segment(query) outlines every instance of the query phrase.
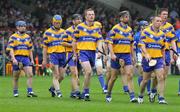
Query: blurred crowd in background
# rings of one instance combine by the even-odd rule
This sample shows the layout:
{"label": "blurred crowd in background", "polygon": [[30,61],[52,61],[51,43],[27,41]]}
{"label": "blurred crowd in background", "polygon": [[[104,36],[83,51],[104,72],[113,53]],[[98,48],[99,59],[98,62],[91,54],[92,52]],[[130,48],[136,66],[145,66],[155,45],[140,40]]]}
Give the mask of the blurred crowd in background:
{"label": "blurred crowd in background", "polygon": [[[119,22],[118,13],[120,11],[125,10],[129,10],[129,11],[131,15],[131,21],[130,26],[134,29],[132,30],[136,31],[137,22],[143,19],[150,20],[149,18],[145,18],[140,16],[141,11],[140,13],[138,10],[133,9],[129,9],[126,7],[122,6],[118,9],[115,9],[106,5],[93,0],[15,0],[1,0],[0,3],[0,37],[4,36],[5,38],[5,48],[7,45],[8,39],[10,35],[16,31],[15,26],[15,22],[18,20],[25,20],[27,23],[29,32],[28,33],[32,36],[34,43],[34,54],[38,54],[39,60],[41,64],[42,58],[42,47],[41,45],[43,32],[51,25],[51,19],[54,14],[58,14],[62,15],[63,19],[63,23],[62,26],[64,29],[68,28],[71,24],[71,17],[74,13],[78,13],[83,15],[85,9],[90,8],[90,7],[94,9],[96,14],[96,20],[102,23],[103,24],[102,33],[105,38],[107,32],[111,29],[113,25],[117,24]],[[154,10],[157,10],[162,7],[168,7],[169,9],[169,22],[173,24],[176,29],[180,29],[180,21],[179,17],[180,13],[180,6],[179,8],[180,1],[176,0],[130,0],[132,1],[140,4],[150,8]],[[0,49],[0,53],[2,53],[2,49]]]}

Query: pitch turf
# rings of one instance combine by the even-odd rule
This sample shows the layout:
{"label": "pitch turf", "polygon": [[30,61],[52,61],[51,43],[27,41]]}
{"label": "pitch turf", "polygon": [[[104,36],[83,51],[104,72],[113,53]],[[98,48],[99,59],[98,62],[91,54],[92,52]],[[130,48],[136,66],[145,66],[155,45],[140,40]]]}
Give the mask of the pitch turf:
{"label": "pitch turf", "polygon": [[[129,102],[129,96],[122,93],[122,85],[119,78],[117,81],[116,81],[112,96],[113,98],[112,102],[108,103],[105,102],[105,96],[100,88],[100,84],[99,84],[97,76],[93,76],[92,79],[91,84],[91,88],[92,88],[90,92],[91,98],[92,101],[88,102],[72,99],[69,97],[70,93],[70,78],[68,75],[63,81],[61,85],[61,89],[63,94],[63,98],[52,98],[49,93],[48,89],[51,84],[51,77],[34,77],[34,91],[38,94],[38,98],[27,98],[26,95],[26,80],[25,76],[20,78],[19,91],[20,95],[17,99],[12,96],[12,81],[11,83],[12,78],[10,77],[0,77],[0,112],[180,112],[180,95],[178,98],[177,94],[178,86],[178,82],[180,78],[180,76],[169,76],[168,78],[166,90],[165,95],[168,102],[168,105],[160,105],[156,102],[153,104],[149,103],[148,98],[146,95],[145,98],[144,104],[133,104]],[[134,86],[136,87],[135,91],[137,94],[139,90],[137,86],[137,77],[135,77],[134,80],[136,85]],[[82,81],[82,76],[81,79]]]}

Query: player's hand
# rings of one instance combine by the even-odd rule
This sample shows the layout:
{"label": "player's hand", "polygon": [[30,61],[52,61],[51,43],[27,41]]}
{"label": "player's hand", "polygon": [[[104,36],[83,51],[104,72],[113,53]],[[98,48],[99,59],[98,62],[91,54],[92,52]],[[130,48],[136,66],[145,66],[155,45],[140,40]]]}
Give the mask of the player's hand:
{"label": "player's hand", "polygon": [[150,61],[151,59],[150,55],[148,54],[146,54],[144,55],[147,61]]}
{"label": "player's hand", "polygon": [[115,54],[112,54],[111,57],[112,60],[115,61],[116,61],[116,57],[117,58]]}
{"label": "player's hand", "polygon": [[136,59],[134,58],[132,58],[132,64],[135,65],[136,63]]}
{"label": "player's hand", "polygon": [[105,65],[106,65],[106,64],[108,60],[108,56],[104,56],[104,60],[103,61]]}
{"label": "player's hand", "polygon": [[97,55],[97,59],[100,59],[102,55],[102,54],[98,52]]}
{"label": "player's hand", "polygon": [[45,60],[43,60],[42,65],[43,68],[46,67],[47,63],[47,61]]}
{"label": "player's hand", "polygon": [[78,55],[74,54],[72,59],[75,61],[77,60],[77,56]]}
{"label": "player's hand", "polygon": [[123,67],[125,66],[125,61],[123,59],[119,59],[119,62],[122,68]]}
{"label": "player's hand", "polygon": [[34,65],[34,60],[31,60],[31,64]]}
{"label": "player's hand", "polygon": [[14,57],[12,60],[13,64],[18,65],[18,63],[16,59]]}
{"label": "player's hand", "polygon": [[172,64],[176,63],[175,62],[174,58],[171,58],[170,63]]}

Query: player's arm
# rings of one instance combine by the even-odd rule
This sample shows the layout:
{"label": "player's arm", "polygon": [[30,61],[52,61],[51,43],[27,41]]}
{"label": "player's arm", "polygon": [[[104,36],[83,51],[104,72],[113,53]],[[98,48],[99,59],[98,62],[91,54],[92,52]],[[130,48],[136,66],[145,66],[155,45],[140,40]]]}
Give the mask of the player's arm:
{"label": "player's arm", "polygon": [[33,49],[32,38],[29,45],[28,44],[30,56],[31,63],[34,64],[33,51]]}
{"label": "player's arm", "polygon": [[149,55],[145,46],[145,42],[146,36],[142,33],[140,38],[140,42],[138,43],[138,47],[140,47],[142,51],[142,52],[144,55],[146,59],[146,60],[150,61],[151,59],[151,57]]}
{"label": "player's arm", "polygon": [[[169,35],[170,35],[171,38],[172,36],[171,42],[171,46],[174,51],[178,51],[177,50],[176,42],[177,38],[175,34],[174,27]],[[171,62],[172,63],[174,63],[174,55],[172,54],[175,54],[171,51],[170,50]]]}
{"label": "player's arm", "polygon": [[115,31],[114,33],[113,28],[108,34],[108,35],[106,39],[107,44],[108,42],[108,47],[111,57],[112,60],[116,60],[116,55],[114,54],[113,47],[113,39],[115,35]]}
{"label": "player's arm", "polygon": [[18,63],[15,57],[14,52],[14,41],[10,36],[8,43],[7,49],[5,50],[9,51],[10,56],[12,61],[14,64],[18,64]]}
{"label": "player's arm", "polygon": [[63,40],[62,45],[66,47],[72,47],[72,43],[70,39],[71,38],[66,32],[63,36]]}
{"label": "player's arm", "polygon": [[79,37],[79,31],[77,27],[78,27],[78,25],[74,31],[71,36],[72,36],[72,48],[74,55],[75,56],[76,56],[77,46],[77,41]]}

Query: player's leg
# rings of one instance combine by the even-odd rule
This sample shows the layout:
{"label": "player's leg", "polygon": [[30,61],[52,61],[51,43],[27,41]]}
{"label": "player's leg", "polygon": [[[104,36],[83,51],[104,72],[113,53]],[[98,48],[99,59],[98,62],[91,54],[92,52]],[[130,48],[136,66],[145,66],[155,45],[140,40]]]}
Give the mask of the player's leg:
{"label": "player's leg", "polygon": [[108,91],[106,97],[106,101],[109,102],[112,100],[111,95],[112,90],[115,82],[117,78],[117,71],[120,70],[120,65],[118,60],[120,59],[115,59],[117,60],[111,60],[111,67],[110,74],[110,78],[108,82]]}
{"label": "player's leg", "polygon": [[53,81],[52,79],[53,86],[49,89],[51,89],[51,88],[55,90],[52,92],[51,92],[52,97],[54,93],[53,92],[55,92],[58,97],[62,97],[62,92],[61,94],[59,83],[59,79],[61,82],[62,78],[61,80],[62,77],[60,77],[59,68],[59,62],[60,64],[59,59],[60,58],[59,55],[54,53],[55,54],[50,54],[50,57],[49,57],[51,65],[52,65],[53,77]]}
{"label": "player's leg", "polygon": [[124,61],[124,70],[127,77],[128,88],[129,90],[130,102],[137,102],[137,98],[136,100],[134,91],[133,76],[133,71],[132,58],[130,54],[121,54],[121,57]]}
{"label": "player's leg", "polygon": [[[15,72],[13,69],[13,93],[14,97],[18,97],[19,96],[18,89],[18,83],[20,72],[20,70],[16,70]],[[14,67],[13,68],[14,70]]]}
{"label": "player's leg", "polygon": [[33,76],[32,67],[30,66],[25,66],[24,68],[25,74],[26,74],[28,79],[27,80],[27,97],[36,97],[38,96],[34,94],[32,87],[32,80]]}
{"label": "player's leg", "polygon": [[151,91],[150,96],[153,96],[157,94],[157,78],[155,74],[153,72],[152,75],[152,87]]}
{"label": "player's leg", "polygon": [[138,103],[143,103],[143,100],[145,88],[148,82],[148,81],[151,77],[151,72],[143,72],[143,79],[140,84],[140,93],[138,99]]}
{"label": "player's leg", "polygon": [[34,94],[32,87],[32,80],[33,76],[32,63],[31,63],[29,58],[23,57],[23,58],[22,62],[24,67],[23,66],[24,71],[27,76],[27,97],[36,97],[38,96]]}
{"label": "player's leg", "polygon": [[121,66],[120,72],[121,74],[122,82],[123,86],[123,90],[125,94],[129,93],[129,91],[127,81],[127,75],[125,73],[125,68]]}
{"label": "player's leg", "polygon": [[126,65],[125,68],[125,73],[127,76],[128,87],[129,91],[130,99],[131,102],[137,102],[137,98],[136,100],[134,90],[133,77],[133,66],[131,65]]}
{"label": "player's leg", "polygon": [[89,61],[83,61],[85,62],[81,62],[81,65],[84,71],[84,75],[83,90],[82,96],[85,100],[89,101],[89,89],[91,76],[92,70],[91,66]]}
{"label": "player's leg", "polygon": [[110,71],[111,73],[111,68],[110,64],[111,62],[109,58],[105,64],[106,64],[106,81],[104,91],[104,93],[107,93],[108,85],[109,80],[110,80],[111,75]]}
{"label": "player's leg", "polygon": [[101,57],[100,59],[97,59],[97,55],[96,58],[95,65],[98,77],[99,82],[103,91],[104,91],[105,85],[103,73],[103,68],[102,61]]}
{"label": "player's leg", "polygon": [[[13,65],[13,93],[14,97],[18,97],[19,96],[18,87],[18,82],[20,73],[20,69],[18,65],[14,64]],[[20,57],[17,56],[15,57],[19,64],[20,60]]]}
{"label": "player's leg", "polygon": [[165,82],[164,77],[163,72],[164,74],[164,69],[162,68],[158,69],[157,70],[156,68],[155,73],[157,77],[158,82],[157,89],[158,87],[158,91],[159,97],[158,95],[159,104],[167,104],[167,103],[164,98]]}
{"label": "player's leg", "polygon": [[106,97],[106,101],[109,102],[112,100],[111,95],[112,90],[115,82],[117,78],[117,71],[119,70],[112,68],[111,67],[110,76],[111,74],[110,79],[108,83],[108,91]]}
{"label": "player's leg", "polygon": [[79,81],[77,67],[76,66],[72,66],[70,67],[71,75],[71,85],[72,89],[70,97],[71,96],[72,98],[79,97],[76,95],[80,95],[79,87],[78,82]]}

